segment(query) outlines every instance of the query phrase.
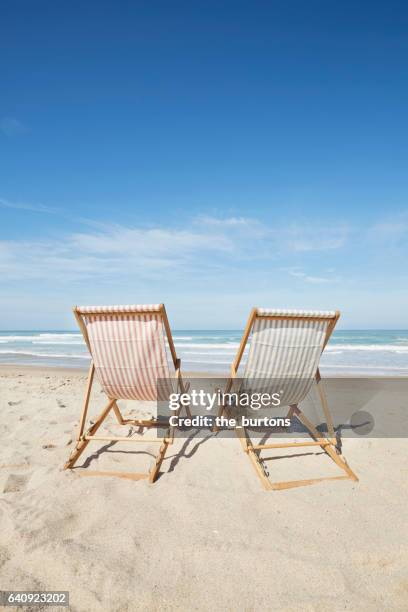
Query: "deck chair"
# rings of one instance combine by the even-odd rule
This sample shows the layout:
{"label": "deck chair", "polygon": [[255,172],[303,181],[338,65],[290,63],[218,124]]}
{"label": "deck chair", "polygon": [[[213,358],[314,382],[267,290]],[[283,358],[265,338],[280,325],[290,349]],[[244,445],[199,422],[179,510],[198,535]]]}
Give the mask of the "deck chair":
{"label": "deck chair", "polygon": [[[289,400],[280,406],[288,406],[289,410],[287,416],[291,418],[296,417],[309,432],[314,441],[261,444],[253,443],[245,427],[238,427],[236,431],[244,450],[250,458],[265,489],[283,489],[312,484],[327,479],[358,479],[338,450],[332,419],[319,372],[319,360],[341,313],[337,311],[303,311],[277,310],[254,308],[251,312],[235,359],[231,367],[231,376],[227,384],[226,391],[228,393],[237,377],[238,369],[249,338],[252,333],[247,360],[242,379],[257,382],[255,380],[286,381],[284,399]],[[283,482],[271,482],[266,473],[264,464],[260,456],[262,449],[320,446],[346,474],[340,476]],[[327,424],[328,437],[324,437],[300,409],[299,405],[309,392],[315,381]],[[219,416],[231,414],[230,406],[220,405]]]}
{"label": "deck chair", "polygon": [[[173,440],[174,432],[168,425],[168,419],[162,420],[155,418],[147,420],[122,417],[117,401],[121,399],[145,401],[166,400],[171,392],[184,392],[185,389],[180,370],[180,361],[177,357],[164,304],[152,305],[84,307],[74,307],[74,314],[81,330],[91,356],[91,363],[75,447],[63,469],[72,468],[91,440],[116,442],[123,441],[150,442],[161,444],[153,466],[148,474],[113,472],[96,472],[95,474],[114,475],[135,480],[148,477],[150,482],[155,482],[167,449]],[[163,438],[157,437],[147,438],[98,436],[95,434],[112,410],[119,425],[134,425],[140,428],[164,428],[166,432]],[[89,402],[95,373],[109,402],[85,432]],[[166,336],[174,368],[174,376],[171,376],[168,364],[165,340]],[[186,408],[187,415],[190,415],[189,407]]]}

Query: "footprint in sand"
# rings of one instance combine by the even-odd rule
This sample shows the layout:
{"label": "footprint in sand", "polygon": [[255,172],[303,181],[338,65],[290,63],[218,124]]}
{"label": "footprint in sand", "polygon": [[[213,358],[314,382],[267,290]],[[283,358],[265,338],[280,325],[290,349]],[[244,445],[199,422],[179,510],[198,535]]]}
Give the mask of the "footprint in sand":
{"label": "footprint in sand", "polygon": [[8,401],[8,405],[11,406],[16,406],[22,403],[22,401],[20,400],[18,401]]}
{"label": "footprint in sand", "polygon": [[57,399],[57,403],[60,408],[64,408],[66,407],[66,403],[65,405],[61,400]]}
{"label": "footprint in sand", "polygon": [[47,444],[42,445],[42,448],[48,450],[56,448],[55,444],[49,443]]}
{"label": "footprint in sand", "polygon": [[7,562],[11,559],[11,554],[7,548],[3,546],[1,546],[0,549],[0,567],[1,567]]}
{"label": "footprint in sand", "polygon": [[0,470],[8,470],[12,469],[21,470],[28,469],[31,467],[29,463],[25,463],[4,463],[0,464]]}
{"label": "footprint in sand", "polygon": [[4,486],[3,491],[4,493],[8,493],[17,492],[24,490],[28,482],[30,475],[10,474]]}
{"label": "footprint in sand", "polygon": [[71,443],[72,445],[72,435],[69,433],[64,433],[59,440],[58,446],[69,446]]}

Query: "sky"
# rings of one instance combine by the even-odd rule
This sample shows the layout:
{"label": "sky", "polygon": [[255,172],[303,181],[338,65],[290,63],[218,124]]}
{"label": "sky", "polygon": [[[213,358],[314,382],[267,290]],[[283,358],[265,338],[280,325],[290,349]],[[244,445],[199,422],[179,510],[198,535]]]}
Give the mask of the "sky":
{"label": "sky", "polygon": [[74,329],[71,308],[77,304],[124,304],[164,302],[174,329],[242,329],[251,307],[340,309],[342,328],[408,329],[408,6],[405,2],[293,1],[103,1],[72,2],[0,0],[0,329]]}

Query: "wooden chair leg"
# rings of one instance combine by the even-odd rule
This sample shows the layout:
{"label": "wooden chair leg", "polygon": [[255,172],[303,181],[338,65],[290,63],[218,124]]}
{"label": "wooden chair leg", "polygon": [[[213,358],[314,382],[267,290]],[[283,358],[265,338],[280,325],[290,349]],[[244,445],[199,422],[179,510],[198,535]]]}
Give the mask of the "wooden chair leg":
{"label": "wooden chair leg", "polygon": [[[176,371],[177,385],[177,392],[181,391],[181,393],[185,393],[189,390],[190,386],[190,382],[184,383],[180,370],[179,365]],[[191,410],[189,405],[188,404],[185,408],[186,414],[188,418],[192,418]]]}
{"label": "wooden chair leg", "polygon": [[241,444],[243,450],[246,452],[248,451],[248,435],[244,426],[238,426],[236,427],[235,428],[235,432]]}
{"label": "wooden chair leg", "polygon": [[[76,448],[74,449],[65,465],[64,464],[64,469],[72,468],[75,463],[79,457],[83,452],[90,441],[90,440],[83,439],[86,437],[81,434],[81,438],[77,442]],[[108,403],[95,422],[89,429],[86,434],[86,436],[90,436],[94,435],[101,425],[109,413],[112,408],[115,401],[111,399]]]}
{"label": "wooden chair leg", "polygon": [[166,453],[168,447],[170,443],[169,437],[165,437],[160,447],[158,454],[155,459],[155,463],[151,470],[149,474],[149,482],[151,483],[155,482]]}
{"label": "wooden chair leg", "polygon": [[[123,425],[127,422],[123,417],[117,404],[117,400],[111,398],[104,409],[93,424],[84,435],[84,431],[94,376],[95,368],[92,362],[89,371],[86,391],[78,429],[76,445],[63,469],[68,469],[72,468],[91,440],[86,438],[95,434],[112,409],[119,424]],[[168,447],[173,441],[174,435],[174,431],[169,429],[160,447],[159,453],[155,459],[155,463],[149,474],[149,481],[154,482],[157,477]],[[189,407],[185,407],[186,414],[191,417],[191,413]],[[140,479],[143,475],[135,475],[132,479]],[[109,472],[110,476],[115,474],[121,477],[120,473]],[[130,478],[130,474],[124,476]]]}
{"label": "wooden chair leg", "polygon": [[348,465],[345,459],[342,455],[339,455],[332,445],[328,445],[324,447],[325,452],[329,455],[338,466],[344,470],[351,479],[357,482],[359,480],[357,476],[351,469]]}
{"label": "wooden chair leg", "polygon": [[299,487],[306,486],[330,480],[342,480],[349,479],[349,477],[345,475],[341,475],[341,476],[317,478],[302,480],[283,482],[271,483],[271,490],[279,490],[290,489]]}
{"label": "wooden chair leg", "polygon": [[264,467],[261,461],[258,453],[253,449],[251,444],[249,442],[247,449],[247,453],[263,486],[265,490],[271,490],[271,483],[269,479],[265,473]]}
{"label": "wooden chair leg", "polygon": [[327,424],[329,437],[335,442],[335,435],[333,422],[326,395],[324,389],[323,383],[321,379],[319,370],[317,371],[316,382],[317,388],[322,406],[326,421]]}
{"label": "wooden chair leg", "polygon": [[248,455],[255,470],[262,483],[263,487],[268,491],[271,487],[271,483],[265,473],[264,467],[258,453],[254,448],[250,437],[246,430],[246,428],[242,426],[235,428],[235,432],[240,441],[242,447],[245,453]]}
{"label": "wooden chair leg", "polygon": [[124,424],[124,420],[117,403],[116,399],[112,407],[115,414],[117,420],[120,425],[122,425]]}
{"label": "wooden chair leg", "polygon": [[321,447],[332,459],[339,467],[345,471],[352,480],[358,481],[358,478],[350,468],[344,458],[336,452],[337,451],[333,448],[333,444],[322,444],[327,442],[327,440],[321,436],[321,435],[310,420],[297,408],[295,414],[299,421],[308,429],[312,436],[317,441],[322,442]]}
{"label": "wooden chair leg", "polygon": [[[291,418],[295,416],[307,429],[316,442],[340,468],[347,474],[343,476],[326,477],[284,482],[274,482],[270,481],[265,472],[264,466],[259,454],[257,447],[253,444],[249,435],[244,427],[239,428],[239,433],[236,427],[236,433],[239,438],[244,451],[248,455],[265,490],[279,490],[309,485],[327,480],[334,480],[351,479],[358,482],[358,478],[350,468],[344,458],[336,452],[333,441],[323,438],[312,422],[301,412],[297,405],[291,405],[287,416]],[[296,443],[286,445],[289,446],[296,446]]]}
{"label": "wooden chair leg", "polygon": [[94,377],[95,369],[93,361],[92,361],[89,369],[87,381],[87,385],[81,415],[77,435],[77,441],[79,442],[82,437],[86,420],[87,414],[90,398]]}

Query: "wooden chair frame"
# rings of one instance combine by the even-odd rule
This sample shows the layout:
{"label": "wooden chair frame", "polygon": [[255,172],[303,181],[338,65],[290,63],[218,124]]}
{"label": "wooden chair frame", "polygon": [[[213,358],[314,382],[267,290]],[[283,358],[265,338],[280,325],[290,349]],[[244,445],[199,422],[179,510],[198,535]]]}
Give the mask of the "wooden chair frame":
{"label": "wooden chair frame", "polygon": [[[173,443],[174,435],[174,427],[170,427],[168,422],[156,419],[146,420],[123,417],[117,403],[118,398],[109,397],[107,404],[90,427],[85,432],[85,427],[95,371],[95,366],[92,360],[89,369],[86,389],[76,440],[76,445],[63,469],[71,469],[91,441],[160,443],[160,447],[153,466],[149,473],[117,472],[96,472],[88,471],[83,475],[106,475],[135,480],[146,478],[152,483],[156,480],[167,450],[168,446]],[[98,436],[94,435],[113,409],[118,424],[123,425],[133,425],[148,429],[168,427],[166,434],[163,438],[152,438],[148,439],[143,436],[139,438],[126,437]],[[181,373],[181,361],[177,356],[164,304],[160,304],[157,310],[148,309],[144,310],[121,310],[120,312],[126,314],[150,314],[154,312],[160,314],[163,322],[175,371],[175,378],[178,388],[182,394],[186,390]],[[92,354],[88,334],[82,316],[92,314],[99,314],[100,310],[81,312],[80,308],[75,307],[73,311],[84,338],[92,359]],[[188,416],[191,416],[190,410],[188,406],[184,407]],[[178,415],[181,409],[174,413]]]}
{"label": "wooden chair frame", "polygon": [[[358,478],[348,465],[345,459],[338,450],[332,419],[318,366],[314,376],[327,425],[329,437],[325,437],[317,430],[315,426],[304,414],[297,405],[290,405],[287,417],[291,418],[296,417],[306,428],[313,439],[311,442],[298,442],[262,444],[254,444],[251,439],[245,427],[241,426],[236,428],[236,433],[239,438],[244,451],[249,457],[263,486],[267,490],[278,490],[308,485],[327,480],[333,480],[350,479],[358,482]],[[346,475],[292,481],[276,482],[271,482],[267,476],[264,466],[260,457],[260,451],[266,449],[274,449],[307,447],[310,446],[320,446],[327,455],[344,471]],[[236,377],[241,360],[254,323],[257,318],[278,319],[292,319],[314,321],[327,321],[328,317],[314,316],[268,314],[261,314],[258,308],[253,308],[248,319],[235,359],[231,367],[230,379],[227,383],[225,393],[229,392]],[[323,344],[322,353],[340,316],[340,312],[336,311],[334,316],[329,319],[325,339]],[[228,414],[230,410],[225,405],[220,407],[218,415]]]}

